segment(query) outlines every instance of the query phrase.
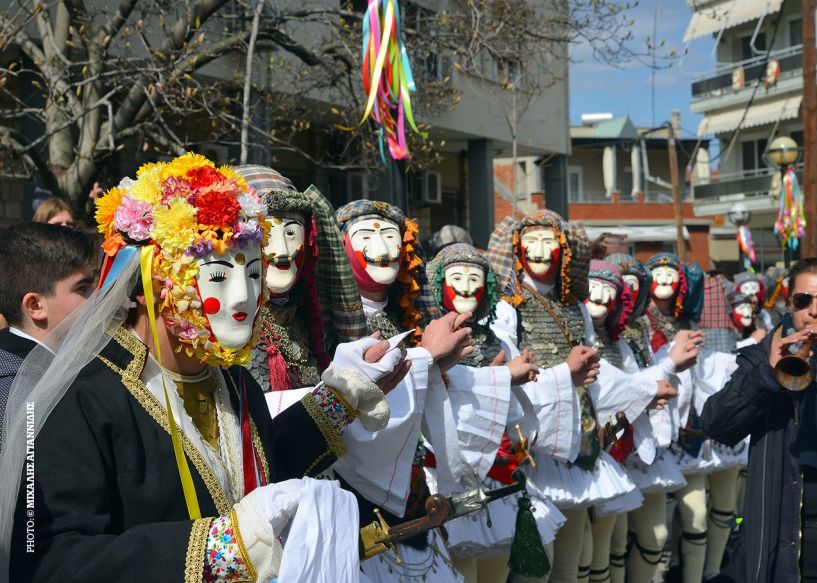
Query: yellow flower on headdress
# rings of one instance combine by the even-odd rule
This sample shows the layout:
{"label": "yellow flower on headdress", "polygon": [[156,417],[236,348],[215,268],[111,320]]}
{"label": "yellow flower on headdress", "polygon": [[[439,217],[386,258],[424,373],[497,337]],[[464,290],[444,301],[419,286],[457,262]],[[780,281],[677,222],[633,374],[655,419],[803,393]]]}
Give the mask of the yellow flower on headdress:
{"label": "yellow flower on headdress", "polygon": [[114,232],[113,222],[116,211],[121,204],[122,198],[125,194],[123,190],[117,187],[113,187],[104,195],[96,200],[96,205],[95,218],[98,225],[98,231],[106,236],[110,236]]}
{"label": "yellow flower on headdress", "polygon": [[131,197],[148,203],[152,205],[156,205],[161,201],[162,193],[162,173],[164,164],[160,163],[143,165],[137,172],[137,180],[133,182],[129,193]]}
{"label": "yellow flower on headdress", "polygon": [[154,209],[154,225],[152,231],[152,237],[163,250],[175,255],[183,253],[192,245],[197,229],[196,211],[193,206],[181,198],[175,198],[169,202],[168,206],[160,205]]}
{"label": "yellow flower on headdress", "polygon": [[179,178],[186,177],[189,170],[204,166],[215,167],[214,163],[202,155],[190,152],[181,156],[166,164],[163,170],[162,178],[175,177]]}

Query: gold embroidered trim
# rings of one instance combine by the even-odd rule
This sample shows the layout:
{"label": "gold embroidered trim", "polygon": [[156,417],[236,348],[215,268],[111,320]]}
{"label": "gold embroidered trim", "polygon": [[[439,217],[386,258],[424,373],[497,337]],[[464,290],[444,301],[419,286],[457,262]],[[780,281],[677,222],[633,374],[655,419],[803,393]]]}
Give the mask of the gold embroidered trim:
{"label": "gold embroidered trim", "polygon": [[304,476],[310,477],[310,473],[318,464],[322,462],[323,459],[329,456],[332,452],[327,450],[312,462],[309,467],[308,466],[304,472]]}
{"label": "gold embroidered trim", "polygon": [[203,579],[206,547],[209,530],[212,522],[212,518],[204,518],[193,521],[191,532],[186,555],[185,564],[184,583],[200,583]]}
{"label": "gold embroidered trim", "polygon": [[259,456],[266,481],[269,485],[271,478],[271,476],[264,449],[256,426],[250,415],[251,438],[254,446]]}
{"label": "gold embroidered trim", "polygon": [[[124,371],[116,365],[101,355],[96,355],[100,360],[122,377],[123,384],[137,401],[170,436],[170,430],[165,410],[140,379],[148,348],[132,334],[124,328],[120,328],[114,335],[114,339],[134,356]],[[184,452],[193,463],[208,491],[219,513],[225,514],[229,511],[230,506],[225,493],[206,461],[186,434],[179,429],[180,435]]]}
{"label": "gold embroidered trim", "polygon": [[248,577],[247,581],[251,583],[257,580],[258,576],[254,568],[242,537],[240,531],[238,519],[234,509],[230,511],[230,518],[238,547],[240,553],[248,572]]}
{"label": "gold embroidered trim", "polygon": [[[337,433],[318,404],[317,400],[311,393],[307,393],[301,401],[306,411],[317,425],[321,432],[331,451],[337,458],[341,458],[346,452],[346,447],[341,438]],[[316,460],[310,467],[314,466],[318,460]]]}

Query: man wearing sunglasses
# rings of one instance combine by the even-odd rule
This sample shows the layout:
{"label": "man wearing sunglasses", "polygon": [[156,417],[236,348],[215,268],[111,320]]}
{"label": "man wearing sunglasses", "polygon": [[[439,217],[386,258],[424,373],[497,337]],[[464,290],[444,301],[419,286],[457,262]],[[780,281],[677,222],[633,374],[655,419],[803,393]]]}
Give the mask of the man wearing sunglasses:
{"label": "man wearing sunglasses", "polygon": [[[751,434],[751,441],[741,544],[730,570],[736,581],[762,583],[817,582],[817,387],[813,380],[805,390],[797,392],[788,390],[777,382],[774,370],[781,358],[797,351],[804,342],[817,341],[817,257],[799,261],[790,273],[791,294],[788,309],[779,325],[758,344],[741,349],[737,358],[738,367],[725,387],[707,400],[701,420],[704,431],[718,441],[732,446]],[[813,374],[815,363],[811,351],[808,360]]]}

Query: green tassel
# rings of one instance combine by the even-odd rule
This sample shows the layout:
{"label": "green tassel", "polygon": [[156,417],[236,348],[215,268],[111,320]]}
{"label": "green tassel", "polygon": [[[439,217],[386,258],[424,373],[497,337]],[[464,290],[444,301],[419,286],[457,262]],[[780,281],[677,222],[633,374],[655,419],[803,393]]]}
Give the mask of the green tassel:
{"label": "green tassel", "polygon": [[518,500],[518,510],[516,518],[514,538],[512,542],[509,561],[510,573],[509,582],[516,583],[543,580],[548,574],[550,570],[550,564],[541,539],[531,507],[531,499],[524,493]]}

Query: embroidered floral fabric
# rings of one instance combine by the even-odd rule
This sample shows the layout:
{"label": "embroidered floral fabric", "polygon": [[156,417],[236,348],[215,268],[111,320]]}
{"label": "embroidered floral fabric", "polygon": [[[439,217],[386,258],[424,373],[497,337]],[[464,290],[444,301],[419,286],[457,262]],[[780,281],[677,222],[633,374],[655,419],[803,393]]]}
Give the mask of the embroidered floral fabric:
{"label": "embroidered floral fabric", "polygon": [[321,384],[312,391],[312,395],[315,399],[319,407],[337,434],[342,435],[347,425],[356,419],[354,413],[348,409],[332,390],[324,384]]}
{"label": "embroidered floral fabric", "polygon": [[208,534],[205,555],[205,561],[203,573],[203,581],[209,583],[219,583],[245,581],[253,581],[257,578],[240,535],[235,514],[231,512],[230,514],[217,517],[211,523]]}

